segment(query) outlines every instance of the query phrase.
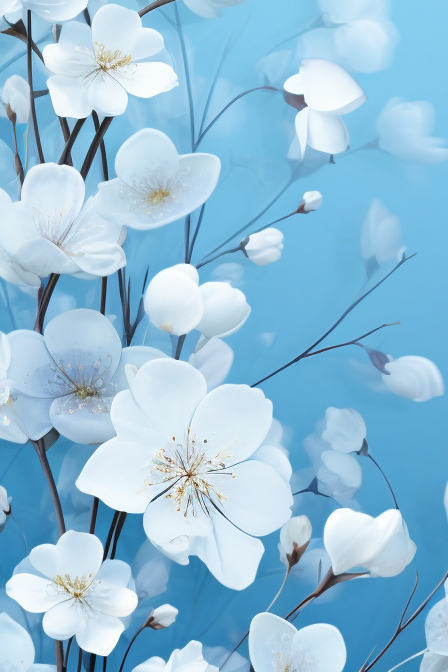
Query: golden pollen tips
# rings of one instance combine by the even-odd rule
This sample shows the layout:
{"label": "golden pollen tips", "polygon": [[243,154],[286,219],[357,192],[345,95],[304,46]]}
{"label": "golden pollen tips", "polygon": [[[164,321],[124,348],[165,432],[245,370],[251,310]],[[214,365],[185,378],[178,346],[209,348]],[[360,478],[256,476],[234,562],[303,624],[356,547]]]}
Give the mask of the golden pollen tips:
{"label": "golden pollen tips", "polygon": [[95,42],[96,50],[95,56],[99,69],[105,71],[113,70],[115,71],[130,65],[132,61],[132,55],[130,54],[123,55],[120,49],[115,51],[107,50],[103,44],[99,42]]}
{"label": "golden pollen tips", "polygon": [[156,190],[151,191],[147,194],[146,199],[149,205],[154,206],[162,204],[165,201],[171,196],[171,192],[166,189],[161,188]]}

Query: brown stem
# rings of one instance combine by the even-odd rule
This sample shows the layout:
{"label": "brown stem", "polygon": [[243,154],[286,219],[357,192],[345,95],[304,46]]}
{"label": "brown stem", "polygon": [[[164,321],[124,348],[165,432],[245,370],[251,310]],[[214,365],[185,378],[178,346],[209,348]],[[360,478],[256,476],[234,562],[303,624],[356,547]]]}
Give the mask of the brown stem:
{"label": "brown stem", "polygon": [[30,89],[30,108],[36,144],[38,154],[40,163],[45,163],[45,160],[42,147],[41,142],[37,119],[35,105],[33,85],[32,58],[32,17],[31,10],[27,10],[27,65],[28,81]]}
{"label": "brown stem", "polygon": [[47,284],[40,300],[38,303],[38,307],[36,321],[34,326],[34,330],[42,334],[45,317],[51,297],[53,293],[60,276],[59,274],[51,274]]}
{"label": "brown stem", "polygon": [[107,285],[107,276],[101,279],[101,286],[100,307],[100,313],[104,315],[105,315],[106,307]]}
{"label": "brown stem", "polygon": [[61,503],[55,482],[47,456],[42,439],[35,441],[30,441],[35,449],[40,461],[50,492],[54,507],[57,520],[59,537],[61,537],[66,531],[64,518]]}
{"label": "brown stem", "polygon": [[155,2],[151,3],[141,10],[139,12],[140,17],[142,17],[148,13],[158,8],[168,4],[176,0],[155,0]]}
{"label": "brown stem", "polygon": [[77,138],[82,127],[86,120],[86,118],[78,119],[74,126],[73,130],[66,139],[66,144],[60,158],[58,162],[59,165],[67,164],[68,165],[72,165],[71,158],[71,150]]}
{"label": "brown stem", "polygon": [[83,164],[80,173],[84,180],[86,179],[94,158],[104,136],[113,120],[114,117],[105,117],[98,130],[95,135],[91,145],[87,153]]}
{"label": "brown stem", "polygon": [[99,502],[99,498],[98,497],[94,497],[93,501],[91,517],[91,518],[89,530],[90,535],[95,533],[95,529],[98,511]]}

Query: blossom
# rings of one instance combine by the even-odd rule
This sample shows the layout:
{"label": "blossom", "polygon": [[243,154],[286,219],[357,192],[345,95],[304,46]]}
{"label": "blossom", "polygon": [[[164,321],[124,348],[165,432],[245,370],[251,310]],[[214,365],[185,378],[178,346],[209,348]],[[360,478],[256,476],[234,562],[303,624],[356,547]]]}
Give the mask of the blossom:
{"label": "blossom", "polygon": [[371,204],[363,225],[361,235],[361,256],[367,266],[372,265],[380,265],[392,259],[401,259],[402,256],[406,249],[402,244],[402,236],[400,227],[399,218],[388,211],[383,205],[379,199],[374,199]]}
{"label": "blossom", "polygon": [[322,152],[333,154],[341,153],[347,149],[349,142],[348,130],[339,115],[350,113],[366,101],[366,96],[364,92],[351,76],[340,66],[327,59],[303,59],[298,74],[292,76],[285,82],[284,87],[287,92],[304,97],[306,107],[299,112],[296,117],[296,130],[300,145],[302,158],[307,146]]}
{"label": "blossom", "polygon": [[141,367],[130,382],[130,390],[118,394],[112,403],[111,416],[117,437],[100,446],[88,461],[77,481],[77,487],[83,492],[97,496],[108,505],[118,510],[143,514],[144,529],[150,541],[169,557],[181,564],[188,564],[188,555],[197,555],[221,583],[235,589],[243,589],[253,582],[263,550],[262,542],[254,537],[266,535],[282,526],[290,517],[292,501],[290,486],[273,467],[254,458],[254,453],[266,436],[272,421],[272,405],[260,390],[243,385],[223,385],[208,393],[204,376],[187,363],[166,358],[152,361]]}
{"label": "blossom", "polygon": [[204,18],[215,18],[219,16],[224,8],[241,4],[246,0],[184,0],[185,5],[194,13]]}
{"label": "blossom", "polygon": [[6,109],[8,118],[11,111],[15,116],[15,121],[20,124],[27,123],[30,111],[30,88],[28,82],[18,75],[13,75],[6,80],[3,87],[1,97]]}
{"label": "blossom", "polygon": [[99,191],[94,200],[95,209],[105,219],[137,229],[147,230],[160,227],[184,217],[203,204],[213,192],[217,184],[221,166],[220,160],[215,155],[200,153],[179,155],[173,143],[165,134],[155,129],[146,128],[136,133],[123,143],[117,153],[115,163],[117,178],[99,184]]}
{"label": "blossom", "polygon": [[0,332],[0,438],[17,443],[25,443],[29,440],[23,424],[23,418],[19,418],[16,407],[17,395],[11,393],[13,382],[10,377],[11,350],[8,337],[2,332]]}
{"label": "blossom", "polygon": [[346,649],[343,637],[337,628],[328,624],[314,624],[298,630],[289,622],[275,615],[268,613],[259,613],[252,620],[249,633],[249,656],[255,672],[284,672],[288,670],[313,670],[313,672],[342,672],[346,661]]}
{"label": "blossom", "polygon": [[33,573],[17,572],[6,584],[7,595],[18,602],[24,610],[34,613],[44,613],[42,625],[45,633],[54,639],[63,640],[75,636],[80,649],[102,656],[109,656],[125,627],[120,619],[132,613],[137,605],[137,595],[126,587],[132,578],[129,565],[119,560],[103,560],[103,545],[95,535],[81,532],[69,531],[60,537],[56,545],[44,544],[36,547],[30,552],[29,560]]}
{"label": "blossom", "polygon": [[189,359],[189,363],[201,372],[206,379],[208,392],[223,383],[229,373],[233,363],[234,355],[232,348],[224,341],[218,338],[213,338],[199,350],[191,355]]}
{"label": "blossom", "polygon": [[209,664],[203,657],[202,648],[202,644],[196,641],[192,640],[182,649],[177,649],[173,651],[167,663],[160,657],[152,657],[143,663],[134,668],[132,672],[175,672],[187,669],[196,672],[218,672],[218,668]]}
{"label": "blossom", "polygon": [[391,154],[396,157],[405,161],[429,164],[436,164],[448,159],[448,148],[444,147],[447,140],[431,137],[435,122],[435,112],[433,106],[428,101],[421,101],[409,102],[402,98],[395,97],[390,99],[380,114],[377,121],[377,129],[379,136],[379,145],[380,149]]}
{"label": "blossom", "polygon": [[362,482],[362,470],[358,462],[355,458],[348,454],[340,453],[335,450],[328,450],[321,453],[319,460],[319,465],[316,473],[317,485],[317,489],[320,494],[333,498],[340,502],[352,499],[356,494],[361,486]]}
{"label": "blossom", "polygon": [[322,438],[329,443],[334,450],[344,453],[356,452],[360,450],[366,438],[367,431],[365,423],[362,417],[355,409],[347,408],[341,409],[330,407],[326,409],[325,422],[325,429],[322,434]]}
{"label": "blossom", "polygon": [[443,672],[446,668],[448,660],[448,598],[447,594],[448,584],[446,581],[444,585],[445,590],[445,594],[444,598],[435,604],[431,609],[426,617],[425,628],[427,651],[424,656],[420,670],[423,672]]}
{"label": "blossom", "polygon": [[63,25],[58,43],[47,45],[43,51],[44,64],[53,74],[47,82],[53,106],[58,116],[80,118],[88,117],[94,109],[100,115],[113,116],[123,114],[128,104],[128,93],[145,99],[170,90],[177,85],[177,76],[169,65],[159,62],[140,62],[163,50],[163,37],[155,30],[143,27],[138,12],[111,3],[99,9],[93,18],[91,27],[78,22],[70,22]]}
{"label": "blossom", "polygon": [[75,169],[69,166],[48,163],[35,166],[28,171],[23,184],[20,201],[13,204],[5,193],[1,192],[2,204],[6,205],[0,225],[0,245],[13,261],[34,276],[45,277],[52,273],[76,275],[82,277],[110,275],[126,264],[126,258],[121,246],[123,239],[121,227],[102,219],[93,209],[93,199],[89,198],[83,207],[85,188],[83,179]]}
{"label": "blossom", "polygon": [[293,517],[281,528],[280,535],[280,542],[278,546],[280,553],[280,560],[289,568],[296,564],[307,547],[311,538],[312,530],[311,524],[306,515]]}
{"label": "blossom", "polygon": [[89,444],[105,441],[115,435],[109,413],[112,399],[118,391],[128,386],[124,372],[126,364],[140,365],[154,357],[164,356],[159,351],[148,347],[130,347],[122,350],[120,338],[109,320],[99,312],[87,309],[76,309],[60,315],[49,322],[43,336],[34,331],[20,330],[10,333],[8,339],[11,351],[11,361],[8,375],[13,379],[12,396],[17,396],[31,427],[30,439],[38,439],[45,435],[53,426],[64,436],[75,442]]}
{"label": "blossom", "polygon": [[318,191],[309,191],[304,193],[302,200],[299,207],[306,214],[312,211],[315,211],[320,208],[323,199],[322,194]]}
{"label": "blossom", "polygon": [[275,228],[270,227],[250,235],[247,242],[244,247],[244,252],[249,259],[258,266],[263,266],[278,260],[281,256],[281,252],[283,248],[283,241],[284,237],[282,232]]}
{"label": "blossom", "polygon": [[11,513],[11,507],[10,503],[11,501],[11,497],[8,497],[6,489],[2,486],[0,486],[0,532],[3,530],[6,524],[7,518]]}
{"label": "blossom", "polygon": [[174,623],[178,614],[178,609],[177,609],[169,604],[165,604],[153,610],[150,619],[150,627],[156,629],[160,629],[168,627]]}
{"label": "blossom", "polygon": [[208,282],[199,287],[202,296],[204,307],[203,315],[196,328],[205,338],[222,337],[228,336],[239,330],[243,325],[249,316],[251,309],[246,300],[244,293],[224,282]]}
{"label": "blossom", "polygon": [[0,15],[2,15],[24,9],[30,9],[42,18],[54,23],[58,23],[73,19],[87,7],[88,0],[0,0]]}
{"label": "blossom", "polygon": [[417,402],[427,401],[436,396],[442,396],[444,393],[444,384],[442,376],[436,365],[430,360],[426,358],[418,356],[404,356],[395,360],[389,355],[389,362],[383,366],[387,374],[383,373],[382,378],[387,387],[394,393],[398,395]]}
{"label": "blossom", "polygon": [[333,512],[327,520],[324,531],[324,541],[325,547],[331,558],[333,571],[335,575],[344,573],[358,566],[362,566],[374,577],[391,577],[401,573],[412,560],[416,551],[416,546],[410,538],[406,524],[402,518],[401,512],[397,509],[388,510],[376,518],[344,507]]}
{"label": "blossom", "polygon": [[56,666],[50,665],[34,664],[35,656],[35,649],[31,637],[27,631],[7,614],[3,612],[0,615],[0,669],[5,672],[56,672]]}

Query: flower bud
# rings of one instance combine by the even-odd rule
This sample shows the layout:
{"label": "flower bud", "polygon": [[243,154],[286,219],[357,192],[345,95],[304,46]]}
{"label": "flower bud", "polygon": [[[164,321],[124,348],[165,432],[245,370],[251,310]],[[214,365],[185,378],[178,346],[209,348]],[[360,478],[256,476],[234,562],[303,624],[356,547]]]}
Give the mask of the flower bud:
{"label": "flower bud", "polygon": [[280,542],[278,546],[280,553],[280,560],[290,569],[299,562],[309,543],[312,533],[312,526],[306,515],[293,517],[281,528],[280,535]]}
{"label": "flower bud", "polygon": [[357,460],[350,455],[333,450],[323,451],[320,457],[320,465],[316,473],[317,483],[317,489],[320,494],[331,497],[340,502],[352,499],[356,494],[361,486],[362,482],[362,470]]}
{"label": "flower bud", "polygon": [[385,364],[384,368],[386,372],[382,374],[382,378],[387,387],[394,393],[398,395],[417,402],[426,401],[436,396],[442,396],[444,393],[444,384],[442,376],[436,365],[430,360],[426,358],[418,356],[404,356],[395,360],[391,357],[389,363]]}
{"label": "flower bud", "polygon": [[[2,93],[2,100],[6,108],[8,117],[11,121],[15,121],[20,124],[27,122],[30,112],[30,90],[28,82],[18,75],[13,75],[5,81]],[[15,118],[10,117],[12,112]]]}
{"label": "flower bud", "polygon": [[248,243],[245,244],[244,251],[247,257],[254,263],[259,266],[263,266],[278,260],[281,256],[281,251],[283,248],[283,241],[284,237],[281,231],[274,228],[268,228],[250,235],[248,239]]}
{"label": "flower bud", "polygon": [[199,332],[206,338],[229,336],[239,330],[247,319],[251,311],[245,296],[240,290],[231,287],[228,283],[222,282],[209,282],[200,286],[199,290],[202,296],[203,302],[203,315],[196,327]]}
{"label": "flower bud", "polygon": [[168,604],[164,604],[157,608],[152,611],[145,625],[146,627],[150,627],[156,630],[163,629],[169,626],[174,623],[178,614],[178,609]]}
{"label": "flower bud", "polygon": [[330,407],[326,411],[325,421],[326,427],[322,434],[322,438],[329,443],[334,450],[344,453],[349,453],[356,452],[360,450],[366,437],[366,426],[362,417],[356,410],[348,408],[341,409]]}
{"label": "flower bud", "polygon": [[297,211],[299,213],[307,214],[312,211],[319,209],[322,203],[323,197],[319,191],[309,191],[304,194],[301,202]]}

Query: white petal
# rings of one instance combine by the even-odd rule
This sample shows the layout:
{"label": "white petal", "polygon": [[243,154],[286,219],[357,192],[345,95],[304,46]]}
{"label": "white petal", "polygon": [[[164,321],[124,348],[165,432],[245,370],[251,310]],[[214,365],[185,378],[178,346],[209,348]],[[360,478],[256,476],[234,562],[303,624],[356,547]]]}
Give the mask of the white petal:
{"label": "white petal", "polygon": [[132,187],[135,181],[135,176],[144,177],[146,172],[151,170],[158,165],[164,165],[167,170],[177,170],[179,165],[178,155],[175,147],[170,138],[160,131],[146,128],[136,133],[123,143],[117,153],[115,161],[115,170],[118,177]]}
{"label": "white petal", "polygon": [[444,656],[447,663],[448,661],[448,601],[445,597],[431,608],[427,616],[425,624],[425,632],[428,649],[434,653]]}
{"label": "white petal", "polygon": [[447,672],[448,668],[448,658],[444,656],[431,652],[428,652],[424,654],[420,668],[420,672]]}
{"label": "white petal", "polygon": [[60,640],[68,639],[74,635],[83,619],[82,613],[79,608],[75,600],[66,600],[46,611],[42,623],[43,631],[50,637]]}
{"label": "white petal", "polygon": [[249,637],[249,652],[250,660],[255,672],[272,672],[275,652],[273,648],[280,645],[284,642],[285,646],[290,642],[297,632],[296,628],[287,621],[273,614],[267,613],[260,613],[255,616],[250,624]]}
{"label": "white petal", "polygon": [[131,365],[139,369],[146,363],[154,359],[165,358],[169,356],[155,348],[147,346],[131,346],[123,349],[119,365],[114,375],[113,380],[114,384],[116,384],[118,390],[122,390],[128,387],[125,371],[126,366]]}
{"label": "white petal", "polygon": [[52,218],[59,215],[70,216],[73,220],[80,211],[84,201],[85,191],[84,181],[78,172],[73,167],[51,163],[38,164],[29,170],[24,181],[21,194],[21,202],[33,210],[37,210],[42,215],[46,215]]}
{"label": "white petal", "polygon": [[47,1],[32,2],[32,10],[41,17],[52,22],[58,22],[67,21],[74,18],[84,10],[87,6],[87,0],[71,0],[63,2],[60,0],[45,0]]}
{"label": "white petal", "polygon": [[331,558],[333,570],[336,575],[341,574],[363,563],[374,556],[378,549],[384,535],[378,527],[374,518],[365,514],[342,508],[333,512],[327,520],[324,531],[324,541],[325,547]]}
{"label": "white petal", "polygon": [[168,91],[178,85],[178,78],[172,67],[162,62],[147,62],[133,64],[131,74],[126,76],[120,73],[114,75],[117,81],[129,94],[144,98],[149,98]]}
{"label": "white petal", "polygon": [[34,613],[41,613],[46,611],[65,599],[63,595],[52,593],[49,590],[50,584],[49,579],[26,573],[17,573],[7,583],[5,588],[7,595],[19,603],[21,607],[27,611]]}
{"label": "white petal", "polygon": [[72,274],[77,272],[79,268],[73,260],[60,248],[50,241],[42,237],[42,238],[30,240],[19,247],[14,256],[14,260],[28,271],[42,278],[46,277],[52,273],[65,274]]}
{"label": "white petal", "polygon": [[112,559],[106,559],[103,563],[95,578],[99,581],[103,581],[109,585],[120,587],[126,587],[129,583],[132,577],[130,567],[127,563],[120,560]]}
{"label": "white petal", "polygon": [[92,21],[92,39],[94,44],[98,43],[104,46],[108,50],[113,52],[117,50],[121,51],[123,56],[132,54],[132,47],[142,27],[142,21],[137,12],[115,4],[110,4],[102,7],[97,11]]}
{"label": "white petal", "polygon": [[347,408],[341,409],[330,407],[326,411],[326,429],[322,434],[322,438],[330,443],[333,449],[345,453],[349,453],[359,451],[366,436],[366,425],[361,415],[354,409]]}
{"label": "white petal", "polygon": [[413,559],[417,550],[414,542],[410,539],[406,524],[403,520],[401,514],[398,510],[394,509],[385,512],[376,518],[377,525],[385,531],[382,543],[378,551],[372,559],[364,562],[364,566],[370,570],[372,576],[379,576],[388,577],[395,576],[402,572],[405,568]]}
{"label": "white petal", "polygon": [[32,549],[29,558],[31,563],[35,569],[45,576],[52,579],[55,577],[58,572],[57,563],[57,555],[56,546],[52,544],[42,544]]}
{"label": "white petal", "polygon": [[340,117],[327,115],[310,109],[308,117],[308,131],[307,142],[310,147],[319,151],[331,154],[336,154],[344,152],[347,148],[349,144],[349,137],[347,129],[344,123]]}
{"label": "white petal", "polygon": [[254,459],[267,464],[276,470],[285,481],[289,482],[292,475],[292,467],[287,456],[281,447],[262,444],[251,457]]}
{"label": "white petal", "polygon": [[34,662],[35,654],[34,646],[31,638],[27,631],[5,613],[0,613],[0,668],[7,670],[8,668],[28,670]]}
{"label": "white petal", "polygon": [[202,297],[204,304],[204,313],[202,318],[196,327],[204,337],[211,338],[217,336],[228,336],[234,333],[241,328],[248,318],[251,311],[250,307],[247,303],[245,295],[239,290],[232,287],[226,282],[207,282],[200,286]]}
{"label": "white petal", "polygon": [[392,361],[385,365],[385,369],[388,371],[389,375],[382,374],[383,381],[391,391],[400,396],[420,402],[429,400],[435,396],[442,396],[444,393],[444,383],[440,372],[436,365],[429,359],[417,356],[405,356]]}
{"label": "white petal", "polygon": [[225,342],[217,338],[213,338],[200,350],[190,356],[189,363],[201,372],[204,376],[207,382],[207,389],[210,391],[222,384],[229,373],[233,362],[234,356],[232,348]]}
{"label": "white petal", "polygon": [[103,580],[103,584],[93,594],[88,600],[93,609],[109,616],[114,616],[122,618],[128,616],[136,609],[138,602],[137,594],[133,591],[125,587],[114,585],[110,588],[107,582]]}
{"label": "white petal", "polygon": [[126,109],[128,101],[127,92],[120,82],[118,77],[112,76],[107,73],[100,73],[88,88],[88,98],[92,109],[96,110],[98,114],[106,116],[117,116],[123,114]]}
{"label": "white petal", "polygon": [[54,400],[50,408],[50,419],[55,429],[63,436],[74,442],[89,445],[98,445],[114,437],[115,433],[107,408],[110,400],[91,398],[91,403],[87,400],[79,399],[76,395],[70,394]]}
{"label": "white petal", "polygon": [[124,629],[124,624],[116,617],[101,614],[98,619],[83,619],[76,633],[76,640],[80,648],[84,651],[105,657],[109,655],[115,647]]}
{"label": "white petal", "polygon": [[182,511],[177,511],[178,505],[174,500],[162,495],[149,504],[143,518],[143,522],[145,533],[152,542],[159,546],[163,547],[173,543],[177,538],[186,537],[207,537],[211,531],[210,519],[199,509],[196,518],[191,515],[184,516]]}
{"label": "white petal", "polygon": [[53,75],[47,81],[47,86],[49,90],[52,104],[56,114],[61,117],[66,117],[80,119],[88,117],[91,113],[93,108],[89,98],[89,92],[87,88],[79,85],[76,79],[61,75]]}
{"label": "white petal", "polygon": [[56,545],[57,557],[57,573],[62,576],[68,574],[72,577],[88,576],[90,574],[96,576],[102,563],[103,557],[103,547],[101,541],[94,535],[70,530],[61,536]]}
{"label": "white petal", "polygon": [[204,311],[202,294],[196,283],[185,274],[172,267],[158,273],[150,282],[144,296],[144,307],[152,323],[158,328],[171,334],[180,336],[187,333],[197,326],[201,319]]}
{"label": "white petal", "polygon": [[45,344],[43,336],[31,330],[17,330],[10,333],[8,337],[11,350],[11,361],[8,374],[14,382],[14,389],[32,397],[52,398],[53,394],[49,391],[47,382],[51,372],[52,361]]}
{"label": "white petal", "polygon": [[342,672],[346,662],[347,653],[343,637],[337,628],[332,625],[326,624],[313,624],[298,631],[293,638],[291,648],[291,653],[293,656],[295,651],[302,651],[305,649],[319,672]]}

